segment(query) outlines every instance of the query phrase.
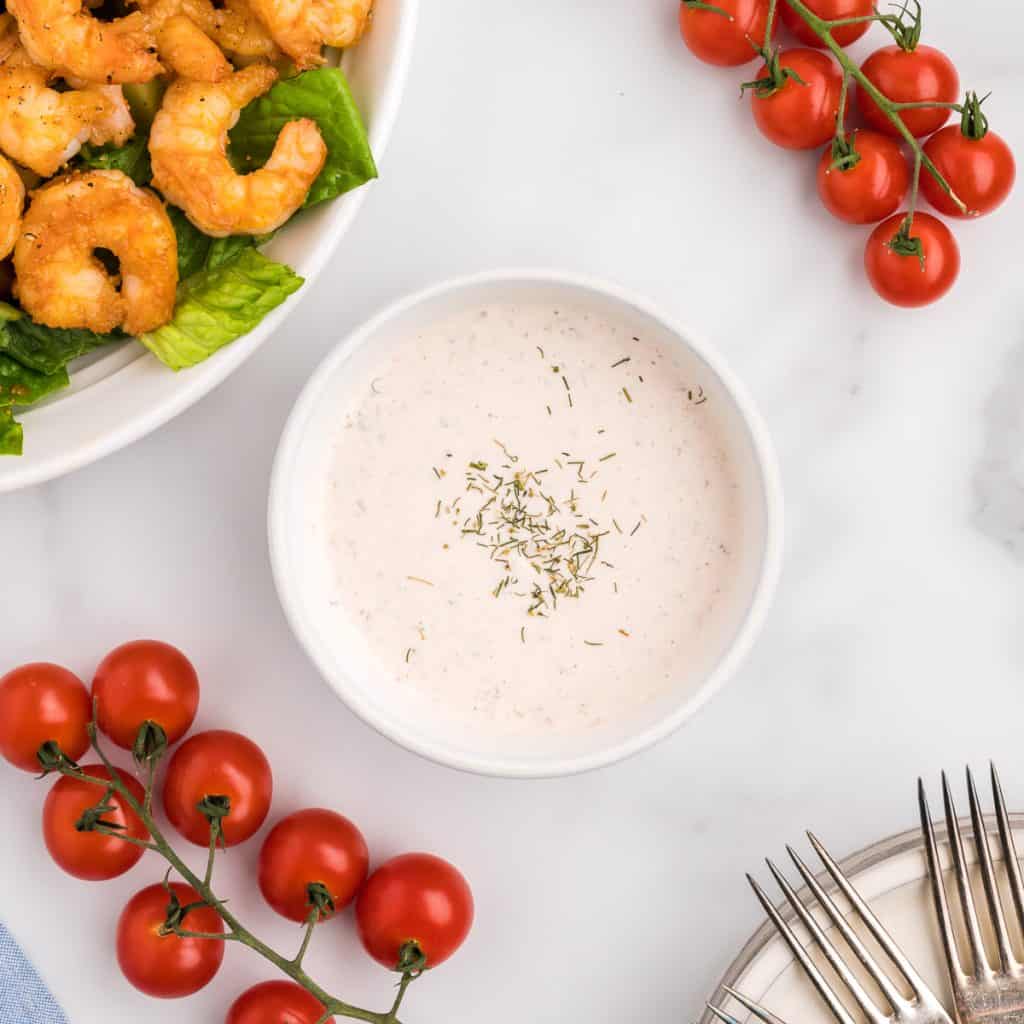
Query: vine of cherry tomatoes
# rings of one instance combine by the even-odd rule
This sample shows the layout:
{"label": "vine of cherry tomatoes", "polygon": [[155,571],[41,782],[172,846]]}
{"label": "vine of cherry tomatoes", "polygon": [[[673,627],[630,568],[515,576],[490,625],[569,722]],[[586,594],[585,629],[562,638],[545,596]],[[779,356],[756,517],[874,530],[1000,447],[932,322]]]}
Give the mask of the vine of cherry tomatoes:
{"label": "vine of cherry tomatoes", "polygon": [[[1007,143],[991,129],[981,106],[985,99],[970,91],[961,101],[960,80],[954,63],[940,50],[921,42],[921,9],[917,0],[906,0],[897,14],[879,15],[872,0],[680,0],[679,23],[684,43],[697,58],[715,66],[738,67],[760,58],[763,64],[754,80],[746,83],[756,127],[774,144],[794,151],[824,148],[817,162],[817,191],[823,206],[836,218],[850,224],[877,225],[865,243],[864,266],[869,283],[884,300],[902,307],[925,306],[948,293],[960,272],[960,252],[954,233],[936,216],[916,211],[920,194],[942,215],[961,219],[989,214],[1007,198],[1015,181],[1015,159]],[[877,22],[887,28],[895,41],[873,52],[857,67],[842,49],[862,37]],[[778,20],[800,45],[775,45]],[[946,125],[953,111],[958,113],[961,123]],[[830,48],[822,32],[827,29],[835,46]]]}
{"label": "vine of cherry tomatoes", "polygon": [[[130,870],[153,845],[144,820],[150,800],[159,797],[171,825],[189,841],[210,848],[210,868],[217,847],[243,843],[258,831],[270,813],[273,791],[272,767],[257,743],[235,732],[219,729],[196,733],[179,745],[169,761],[159,795],[149,777],[147,789],[129,772],[116,771],[131,800],[102,785],[113,777],[105,764],[75,764],[90,747],[89,727],[95,712],[97,727],[120,747],[133,750],[140,770],[185,736],[195,718],[199,701],[199,676],[184,654],[168,644],[137,640],[108,653],[95,673],[91,693],[77,676],[58,665],[34,662],[0,676],[0,755],[21,770],[39,772],[46,760],[36,752],[59,748],[74,774],[62,773],[48,793],[42,811],[45,844],[57,866],[85,881],[112,879]],[[370,956],[392,970],[414,975],[447,961],[469,934],[474,912],[472,893],[462,874],[448,862],[430,854],[411,853],[396,857],[369,871],[369,852],[363,835],[351,821],[331,809],[313,808],[295,811],[279,820],[263,841],[258,863],[258,886],[267,903],[282,916],[313,929],[354,903],[360,941]],[[117,926],[116,955],[125,978],[140,991],[157,998],[183,997],[198,991],[215,977],[224,955],[224,921],[207,899],[184,882],[166,880],[139,890],[124,907]],[[240,995],[228,1010],[225,1024],[319,1024],[325,1006],[302,985],[283,979],[257,984]]]}

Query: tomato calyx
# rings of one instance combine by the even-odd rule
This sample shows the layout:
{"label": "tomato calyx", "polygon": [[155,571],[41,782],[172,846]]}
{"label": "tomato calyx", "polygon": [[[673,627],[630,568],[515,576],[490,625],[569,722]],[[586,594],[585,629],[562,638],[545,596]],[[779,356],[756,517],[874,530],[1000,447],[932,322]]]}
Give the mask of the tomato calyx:
{"label": "tomato calyx", "polygon": [[210,829],[210,848],[212,861],[212,853],[223,841],[223,819],[229,815],[231,810],[231,800],[229,795],[210,794],[203,797],[196,805],[196,809],[208,822]]}
{"label": "tomato calyx", "polygon": [[151,720],[146,720],[139,727],[132,749],[132,756],[137,765],[141,767],[148,764],[154,764],[162,758],[166,752],[168,744],[166,732],[159,724]]}
{"label": "tomato calyx", "polygon": [[990,97],[991,92],[980,98],[976,92],[968,91],[964,100],[961,117],[961,132],[968,139],[975,141],[981,140],[987,135],[989,128],[989,120],[982,110],[982,104]]}
{"label": "tomato calyx", "polygon": [[764,60],[764,68],[766,72],[764,76],[741,84],[741,96],[748,90],[752,91],[757,98],[766,99],[781,90],[786,84],[788,80],[793,80],[804,87],[808,83],[792,68],[782,66],[780,59],[782,51],[780,47],[774,47],[770,49],[763,47],[755,47],[756,51]]}
{"label": "tomato calyx", "polygon": [[37,752],[36,756],[41,768],[41,772],[38,778],[42,778],[54,771],[59,771],[65,767],[75,769],[79,767],[77,763],[65,755],[57,742],[51,740],[43,743]]}
{"label": "tomato calyx", "polygon": [[703,0],[681,0],[682,6],[692,10],[699,10],[714,13],[724,17],[730,21],[735,21],[734,17],[727,11],[711,3],[708,3]]}
{"label": "tomato calyx", "polygon": [[125,825],[112,821],[104,820],[104,815],[114,812],[118,809],[111,801],[113,790],[108,789],[98,803],[84,811],[74,825],[77,832],[91,832],[101,830],[125,830]]}
{"label": "tomato calyx", "polygon": [[190,911],[208,905],[202,900],[182,905],[175,891],[170,885],[168,877],[165,877],[164,886],[168,894],[168,902],[164,922],[160,925],[159,933],[163,936],[179,933],[187,915]]}
{"label": "tomato calyx", "polygon": [[426,955],[416,940],[409,940],[404,943],[400,949],[399,956],[395,969],[396,971],[412,978],[416,978],[426,970],[428,965]]}
{"label": "tomato calyx", "polygon": [[311,918],[315,912],[317,921],[329,919],[335,912],[336,908],[335,903],[328,888],[322,882],[309,882],[306,888]]}
{"label": "tomato calyx", "polygon": [[831,145],[831,167],[835,170],[845,172],[853,169],[863,159],[855,146],[855,136],[849,137],[837,133],[833,138]]}
{"label": "tomato calyx", "polygon": [[917,257],[924,271],[926,259],[921,238],[911,235],[913,223],[912,215],[908,215],[903,221],[897,234],[887,243],[887,247],[896,255]]}
{"label": "tomato calyx", "polygon": [[[922,32],[922,22],[923,12],[919,0],[903,0],[899,10],[895,15],[882,15],[877,18],[892,35],[897,45],[905,52],[913,52],[920,43]],[[913,3],[913,12],[910,8]]]}

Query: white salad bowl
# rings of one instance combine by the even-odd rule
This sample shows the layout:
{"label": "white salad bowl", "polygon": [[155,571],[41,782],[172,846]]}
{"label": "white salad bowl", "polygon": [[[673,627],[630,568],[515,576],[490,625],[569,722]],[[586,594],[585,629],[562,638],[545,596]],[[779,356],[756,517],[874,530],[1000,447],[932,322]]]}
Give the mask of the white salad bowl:
{"label": "white salad bowl", "polygon": [[[307,283],[251,331],[192,368],[175,373],[135,342],[103,350],[97,357],[87,357],[72,369],[71,386],[38,406],[17,413],[25,432],[24,455],[0,458],[0,494],[43,482],[88,464],[139,439],[191,406],[228,376],[278,330],[323,268],[355,217],[372,182],[296,217],[264,249],[268,256],[295,269]],[[373,26],[359,45],[344,53],[341,64],[367,128],[371,150],[379,164],[395,121],[412,52],[418,0],[377,0]]]}
{"label": "white salad bowl", "polygon": [[[354,331],[329,354],[307,383],[289,418],[276,455],[269,498],[269,546],[274,577],[283,608],[293,631],[329,685],[358,716],[393,741],[436,762],[476,773],[520,778],[568,775],[611,764],[654,744],[682,725],[729,679],[751,647],[763,623],[776,586],[781,560],[783,503],[777,461],[765,425],[745,389],[712,348],[641,301],[615,287],[574,276],[543,271],[501,271],[453,280],[405,298]],[[738,596],[721,641],[712,643],[705,660],[710,667],[696,679],[681,680],[667,694],[641,706],[627,721],[613,721],[582,734],[536,737],[479,735],[470,726],[432,714],[376,669],[368,653],[362,653],[355,627],[340,627],[330,594],[340,583],[331,575],[321,507],[346,379],[363,363],[366,352],[473,305],[510,301],[564,303],[621,318],[639,334],[687,349],[699,383],[720,409],[725,442],[735,465],[740,489],[744,555],[739,556]]]}

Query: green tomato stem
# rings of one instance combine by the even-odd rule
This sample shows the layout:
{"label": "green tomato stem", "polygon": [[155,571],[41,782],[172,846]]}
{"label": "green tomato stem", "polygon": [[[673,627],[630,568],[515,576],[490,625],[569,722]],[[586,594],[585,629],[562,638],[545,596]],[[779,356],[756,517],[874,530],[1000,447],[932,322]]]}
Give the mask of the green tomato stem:
{"label": "green tomato stem", "polygon": [[[953,201],[963,213],[968,212],[966,204],[956,194],[948,182],[925,152],[920,142],[907,127],[899,113],[901,105],[891,100],[876,87],[832,36],[832,29],[843,23],[823,19],[810,10],[802,0],[784,0],[790,7],[824,43],[846,73],[852,77],[882,111],[911,149],[916,163],[920,163],[932,176],[940,187]],[[933,107],[946,105],[928,103],[923,106]]]}
{"label": "green tomato stem", "polygon": [[[110,774],[110,780],[97,778],[84,772],[64,757],[55,769],[63,775],[113,791],[139,816],[151,836],[148,843],[123,835],[119,831],[98,826],[96,830],[156,852],[167,862],[171,869],[199,894],[202,903],[212,909],[228,927],[226,933],[205,933],[174,929],[177,936],[236,942],[249,948],[269,962],[315,997],[325,1008],[324,1021],[339,1016],[372,1024],[401,1024],[396,1015],[400,999],[387,1011],[381,1012],[369,1010],[347,1003],[328,992],[302,969],[301,960],[313,931],[310,927],[298,958],[292,959],[284,957],[248,930],[226,907],[213,891],[209,878],[201,878],[189,868],[166,839],[150,811],[154,772],[149,774],[144,798],[140,803],[123,782],[120,771],[110,762],[98,741],[95,715],[88,728],[91,745]],[[408,984],[404,975],[399,987],[401,996]],[[212,865],[215,841],[211,841],[211,852],[207,869]]]}

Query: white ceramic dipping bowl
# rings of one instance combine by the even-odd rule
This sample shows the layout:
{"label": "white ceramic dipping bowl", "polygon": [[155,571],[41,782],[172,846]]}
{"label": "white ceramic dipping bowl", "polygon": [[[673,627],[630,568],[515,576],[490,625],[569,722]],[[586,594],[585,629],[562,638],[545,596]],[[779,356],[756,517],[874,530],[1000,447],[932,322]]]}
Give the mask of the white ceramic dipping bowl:
{"label": "white ceramic dipping bowl", "polygon": [[[709,345],[621,289],[570,275],[540,271],[503,271],[462,278],[433,287],[402,300],[357,329],[330,353],[307,383],[289,418],[276,456],[269,501],[269,545],[274,576],[284,611],[297,637],[330,686],[358,716],[393,741],[432,760],[463,770],[509,777],[546,777],[576,773],[613,763],[656,743],[684,723],[728,680],[751,647],[769,608],[780,566],[783,504],[775,455],[763,421],[741,384]],[[407,690],[384,678],[361,648],[354,626],[343,628],[327,594],[339,585],[328,553],[322,501],[332,447],[340,428],[341,404],[351,378],[394,343],[434,321],[470,306],[508,301],[565,303],[615,317],[636,332],[688,351],[696,379],[720,411],[722,428],[740,486],[744,544],[736,585],[741,594],[718,649],[705,659],[710,668],[697,678],[688,678],[629,717],[582,733],[540,737],[492,736],[418,706]]]}

